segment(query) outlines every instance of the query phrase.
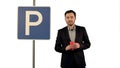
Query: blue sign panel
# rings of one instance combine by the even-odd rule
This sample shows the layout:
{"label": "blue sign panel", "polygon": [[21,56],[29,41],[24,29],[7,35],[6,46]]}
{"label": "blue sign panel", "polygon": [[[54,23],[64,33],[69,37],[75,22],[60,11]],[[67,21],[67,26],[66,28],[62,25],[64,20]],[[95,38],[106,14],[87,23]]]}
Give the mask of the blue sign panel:
{"label": "blue sign panel", "polygon": [[18,10],[18,39],[49,39],[50,37],[50,7],[19,7]]}

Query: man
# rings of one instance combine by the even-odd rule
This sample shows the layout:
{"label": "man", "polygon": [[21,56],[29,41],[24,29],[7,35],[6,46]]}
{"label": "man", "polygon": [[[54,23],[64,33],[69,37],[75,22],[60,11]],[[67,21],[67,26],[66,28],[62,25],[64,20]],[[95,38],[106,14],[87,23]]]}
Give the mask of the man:
{"label": "man", "polygon": [[61,63],[61,67],[64,68],[85,68],[86,65],[85,60],[84,54],[83,50],[84,50],[90,47],[90,43],[85,27],[75,25],[76,15],[76,14],[73,10],[69,10],[65,12],[65,20],[67,24],[67,26],[59,30],[58,29],[58,33],[55,46],[55,50],[58,52],[62,53]]}

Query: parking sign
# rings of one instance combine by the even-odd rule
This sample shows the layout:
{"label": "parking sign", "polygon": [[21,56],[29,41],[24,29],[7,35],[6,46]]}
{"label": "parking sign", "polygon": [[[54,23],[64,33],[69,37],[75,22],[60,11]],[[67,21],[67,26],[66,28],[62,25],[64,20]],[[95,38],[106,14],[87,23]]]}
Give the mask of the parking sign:
{"label": "parking sign", "polygon": [[50,7],[18,7],[18,39],[49,39],[50,37]]}

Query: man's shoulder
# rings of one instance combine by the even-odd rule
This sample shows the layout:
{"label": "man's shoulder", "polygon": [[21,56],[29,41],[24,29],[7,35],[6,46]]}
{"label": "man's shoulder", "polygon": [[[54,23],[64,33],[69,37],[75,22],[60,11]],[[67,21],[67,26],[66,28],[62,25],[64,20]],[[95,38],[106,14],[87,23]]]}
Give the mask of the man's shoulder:
{"label": "man's shoulder", "polygon": [[66,26],[62,28],[57,31],[62,31],[67,29],[67,26]]}
{"label": "man's shoulder", "polygon": [[85,27],[84,26],[80,26],[76,25],[76,28],[79,28],[82,29],[80,28],[84,29]]}

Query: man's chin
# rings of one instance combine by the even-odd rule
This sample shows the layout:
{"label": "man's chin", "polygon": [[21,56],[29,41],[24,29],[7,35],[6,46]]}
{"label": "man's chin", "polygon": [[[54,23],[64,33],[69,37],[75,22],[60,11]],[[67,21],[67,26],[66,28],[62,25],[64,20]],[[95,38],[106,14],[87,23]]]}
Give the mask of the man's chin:
{"label": "man's chin", "polygon": [[73,24],[69,24],[69,26],[73,26]]}

